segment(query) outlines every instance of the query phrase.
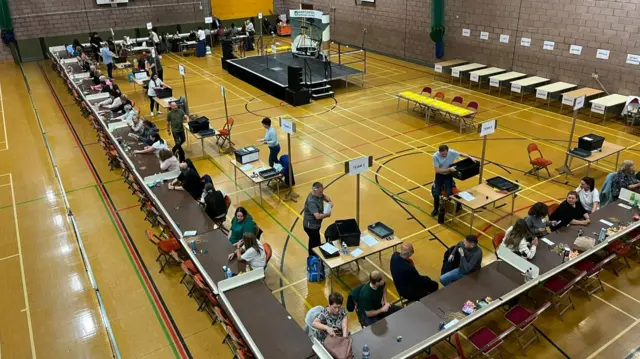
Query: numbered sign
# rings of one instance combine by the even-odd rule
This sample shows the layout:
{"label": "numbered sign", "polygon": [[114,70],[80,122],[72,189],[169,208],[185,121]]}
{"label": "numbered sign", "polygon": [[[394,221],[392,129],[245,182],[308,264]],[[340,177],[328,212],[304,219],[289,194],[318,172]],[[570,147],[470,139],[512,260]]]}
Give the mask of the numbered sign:
{"label": "numbered sign", "polygon": [[505,34],[501,34],[500,37],[500,42],[503,43],[508,43],[509,41],[510,36]]}
{"label": "numbered sign", "polygon": [[296,128],[295,123],[288,119],[282,118],[280,118],[280,126],[283,132],[290,134],[292,134],[296,133]]}
{"label": "numbered sign", "polygon": [[460,71],[456,69],[452,69],[451,72],[452,77],[460,77]]}
{"label": "numbered sign", "polygon": [[180,64],[178,65],[179,73],[183,78],[185,75],[185,69],[184,65]]}
{"label": "numbered sign", "polygon": [[528,47],[532,46],[531,45],[531,38],[521,38],[521,46]]}
{"label": "numbered sign", "polygon": [[[602,114],[604,115],[606,107],[604,105],[595,103],[592,103],[591,111],[597,113]],[[576,107],[577,105],[577,100],[576,102]],[[575,107],[574,108],[575,110]]]}
{"label": "numbered sign", "polygon": [[499,87],[500,85],[500,81],[498,79],[490,78],[490,86],[493,87]]}
{"label": "numbered sign", "polygon": [[521,86],[520,84],[512,83],[511,86],[511,90],[512,92],[521,93]]}
{"label": "numbered sign", "polygon": [[435,72],[440,73],[442,73],[443,70],[441,65],[435,64],[434,68]]}
{"label": "numbered sign", "polygon": [[148,22],[146,25],[147,29],[150,30],[153,28],[152,22]]}
{"label": "numbered sign", "polygon": [[573,106],[575,98],[570,96],[564,96],[563,95],[562,104],[570,106]]}
{"label": "numbered sign", "polygon": [[570,48],[570,54],[575,55],[581,55],[582,50],[582,46],[576,45],[571,45]]}
{"label": "numbered sign", "polygon": [[463,29],[462,32],[462,36],[467,37],[469,37],[471,33],[471,30],[469,29]]}
{"label": "numbered sign", "polygon": [[345,172],[350,175],[357,175],[366,172],[373,164],[373,156],[367,157],[362,157],[349,161],[345,163]]}
{"label": "numbered sign", "polygon": [[629,64],[636,65],[640,65],[640,55],[628,54],[627,56],[626,63]]}
{"label": "numbered sign", "polygon": [[477,74],[470,74],[470,81],[475,82],[477,83],[479,80],[479,75]]}
{"label": "numbered sign", "polygon": [[546,50],[551,51],[553,50],[555,46],[555,42],[551,41],[544,41],[543,49]]}
{"label": "numbered sign", "polygon": [[[575,102],[574,109],[575,112],[583,107],[584,107],[585,100],[585,96],[580,96],[582,97],[577,98]],[[601,113],[604,113],[604,108],[603,106],[603,112]]]}
{"label": "numbered sign", "polygon": [[536,92],[536,98],[545,99],[549,98],[548,97],[548,92],[544,90],[540,89],[537,89]]}
{"label": "numbered sign", "polygon": [[489,33],[487,32],[481,32],[480,35],[480,39],[483,40],[488,40],[489,36]]}
{"label": "numbered sign", "polygon": [[609,58],[610,52],[609,50],[599,49],[598,48],[596,58],[606,60],[610,59]]}
{"label": "numbered sign", "polygon": [[205,24],[209,24],[213,23],[213,17],[205,17]]}
{"label": "numbered sign", "polygon": [[478,125],[478,133],[479,131],[481,137],[489,135],[495,133],[495,132],[497,128],[497,119],[493,119],[482,123]]}

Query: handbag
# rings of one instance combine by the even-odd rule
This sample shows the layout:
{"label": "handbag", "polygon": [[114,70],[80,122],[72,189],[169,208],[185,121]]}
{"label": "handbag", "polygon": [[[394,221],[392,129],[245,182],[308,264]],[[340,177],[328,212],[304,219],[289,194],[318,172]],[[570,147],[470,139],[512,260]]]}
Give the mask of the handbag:
{"label": "handbag", "polygon": [[347,337],[337,336],[327,336],[323,344],[326,350],[331,354],[334,359],[353,359],[352,342],[351,338]]}
{"label": "handbag", "polygon": [[580,251],[587,251],[595,246],[595,244],[596,240],[594,238],[583,236],[576,238],[573,245],[575,249],[579,250]]}

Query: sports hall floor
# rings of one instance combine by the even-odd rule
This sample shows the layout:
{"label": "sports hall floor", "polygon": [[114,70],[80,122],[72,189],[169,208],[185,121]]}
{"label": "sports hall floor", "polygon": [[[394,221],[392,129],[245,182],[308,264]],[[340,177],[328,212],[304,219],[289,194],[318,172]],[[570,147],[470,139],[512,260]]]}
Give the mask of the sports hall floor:
{"label": "sports hall floor", "polygon": [[[195,358],[231,358],[231,354],[221,342],[224,333],[200,312],[180,282],[180,267],[158,273],[155,248],[145,239],[146,224],[135,200],[117,172],[110,170],[92,129],[46,61],[23,65],[31,93],[30,97],[19,68],[12,63],[0,65],[0,269],[0,358],[109,358],[109,344],[62,201],[34,111],[34,106],[46,132],[101,291],[122,358],[174,358],[189,355]],[[211,57],[197,58],[168,54],[163,57],[166,82],[174,87],[174,95],[184,93],[176,64],[186,65],[190,111],[210,118],[217,127],[222,127],[225,112],[219,85],[226,87],[229,112],[236,122],[231,136],[239,146],[251,144],[263,136],[262,117],[292,116],[298,122],[298,133],[291,142],[299,202],[282,202],[269,190],[262,205],[246,178],[234,186],[229,156],[219,155],[213,143],[205,143],[206,157],[202,157],[200,143],[192,138],[188,152],[201,173],[211,174],[217,187],[232,195],[233,207],[245,206],[265,232],[264,239],[275,249],[266,278],[270,288],[300,325],[308,308],[325,304],[329,283],[307,283],[305,267],[307,239],[299,220],[304,201],[313,181],[322,181],[336,206],[331,220],[355,216],[355,178],[343,175],[344,161],[365,155],[375,156],[374,167],[361,181],[361,219],[364,224],[382,221],[395,229],[397,235],[414,244],[416,264],[420,271],[437,280],[445,247],[459,241],[467,230],[466,224],[440,225],[430,216],[432,199],[429,189],[434,174],[430,156],[443,142],[458,150],[480,157],[481,141],[476,133],[459,134],[456,127],[442,122],[426,126],[418,113],[397,112],[395,94],[404,90],[420,91],[425,85],[446,93],[447,101],[457,94],[481,104],[477,120],[498,119],[498,130],[488,141],[485,178],[498,175],[518,181],[523,188],[516,200],[516,216],[522,216],[535,201],[559,202],[570,189],[575,188],[587,167],[575,160],[576,177],[554,176],[540,181],[523,173],[529,169],[526,146],[535,141],[556,166],[563,161],[572,118],[558,114],[558,108],[511,101],[503,94],[502,98],[451,84],[446,78],[436,79],[429,68],[369,53],[364,86],[334,87],[337,100],[325,99],[296,109],[226,74],[220,67],[219,47]],[[577,310],[567,312],[563,322],[549,309],[535,325],[543,334],[542,343],[529,347],[527,357],[564,358],[633,358],[640,342],[640,265],[634,263],[617,277],[606,271],[602,276],[606,290],[590,301],[580,292],[574,294]],[[628,147],[620,158],[640,161],[637,138],[618,123],[580,116],[575,135],[597,132],[611,141]],[[490,236],[509,227],[508,205],[481,213],[474,223],[487,263],[494,260]],[[367,259],[357,272],[355,267],[344,269],[334,288],[344,294],[363,281],[374,268],[389,273],[390,252]],[[148,100],[118,73],[119,85],[148,116]],[[497,329],[506,326],[501,313],[495,312],[463,331],[468,334],[481,324]],[[606,174],[614,170],[612,160],[599,163],[591,172],[599,189]],[[503,348],[508,358],[522,357],[513,336]],[[445,343],[434,348],[441,357],[456,356]],[[153,118],[162,130],[167,126],[163,115]],[[462,189],[475,185],[476,178],[457,184]],[[357,331],[357,320],[351,316],[350,327]],[[285,153],[286,136],[279,134]],[[398,298],[391,283],[391,300]],[[463,340],[468,354],[471,346]],[[266,160],[266,148],[260,154]],[[479,294],[469,293],[470,300]]]}

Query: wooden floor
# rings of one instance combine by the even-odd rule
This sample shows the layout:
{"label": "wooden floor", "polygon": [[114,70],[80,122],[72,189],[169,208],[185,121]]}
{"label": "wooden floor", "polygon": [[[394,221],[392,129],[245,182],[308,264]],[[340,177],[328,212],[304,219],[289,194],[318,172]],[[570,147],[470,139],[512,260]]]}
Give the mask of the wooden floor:
{"label": "wooden floor", "polygon": [[[361,181],[361,221],[366,224],[380,220],[394,228],[397,234],[415,245],[415,262],[420,271],[437,279],[445,247],[456,243],[468,230],[468,224],[440,225],[429,215],[432,209],[430,186],[434,174],[430,156],[443,142],[456,149],[480,157],[481,141],[476,133],[459,134],[457,128],[443,122],[426,126],[418,112],[397,111],[395,94],[404,90],[420,91],[424,85],[445,93],[447,101],[457,95],[480,103],[479,121],[498,118],[498,130],[488,141],[485,178],[499,175],[519,182],[523,189],[515,201],[516,215],[522,217],[534,202],[559,202],[569,190],[576,187],[587,166],[575,160],[576,176],[567,178],[552,171],[552,177],[539,180],[523,174],[530,169],[526,149],[530,142],[538,143],[555,168],[563,163],[572,118],[558,114],[558,108],[517,102],[451,84],[446,78],[435,78],[429,68],[369,53],[364,87],[335,85],[336,96],[296,109],[224,73],[216,47],[214,56],[195,58],[168,54],[163,57],[165,79],[178,95],[184,93],[177,69],[178,62],[186,66],[190,111],[208,117],[220,128],[225,116],[220,86],[225,85],[229,113],[235,120],[233,139],[240,146],[252,144],[265,133],[259,121],[264,117],[293,116],[298,122],[298,133],[291,142],[299,202],[279,202],[277,195],[267,190],[262,204],[246,178],[234,185],[230,157],[219,155],[214,143],[205,142],[205,158],[199,142],[191,138],[187,150],[201,173],[211,174],[217,187],[232,195],[233,207],[245,206],[265,232],[264,238],[275,250],[266,279],[275,296],[301,325],[309,307],[325,304],[329,283],[307,283],[305,268],[307,238],[299,222],[304,199],[314,181],[322,181],[336,206],[331,220],[355,217],[355,178],[343,175],[343,161],[366,155],[374,156],[374,167]],[[46,62],[26,64],[24,68],[34,105],[46,131],[107,308],[122,358],[175,358],[187,351],[195,358],[230,358],[221,329],[200,312],[179,281],[180,268],[172,268],[159,275],[153,246],[145,240],[144,230],[149,227],[117,171],[110,171],[95,134]],[[18,67],[6,63],[0,66],[1,125],[0,130],[0,243],[1,299],[0,358],[108,358],[109,344],[59,192],[25,83]],[[540,343],[529,348],[528,357],[563,358],[632,358],[640,344],[640,265],[635,263],[618,277],[606,271],[602,276],[606,289],[590,301],[577,291],[574,296],[577,310],[568,312],[562,322],[550,310],[535,324],[542,334]],[[579,135],[596,132],[612,142],[629,147],[620,158],[640,161],[637,149],[638,139],[619,124],[581,116],[575,131]],[[480,214],[473,224],[488,263],[492,261],[490,236],[510,226],[509,202]],[[388,275],[390,252],[366,260],[357,272],[355,267],[343,269],[333,288],[344,294],[363,281],[372,270],[381,269]],[[139,87],[134,88],[118,73],[120,87],[148,114],[148,104]],[[501,312],[493,313],[464,331],[466,335],[482,324],[498,330],[506,326]],[[614,157],[590,169],[599,189],[607,173],[614,171]],[[513,336],[506,342],[505,358],[523,357]],[[448,345],[440,343],[434,350],[443,358],[456,356]],[[462,189],[475,185],[476,178],[457,184]],[[163,115],[153,118],[163,130],[167,126]],[[350,327],[358,331],[357,321],[351,316]],[[279,134],[284,153],[286,136]],[[264,147],[260,156],[266,161],[268,151]],[[392,300],[397,298],[394,287],[390,285]],[[463,340],[467,353],[472,353],[469,343]],[[470,293],[470,300],[483,294]]]}

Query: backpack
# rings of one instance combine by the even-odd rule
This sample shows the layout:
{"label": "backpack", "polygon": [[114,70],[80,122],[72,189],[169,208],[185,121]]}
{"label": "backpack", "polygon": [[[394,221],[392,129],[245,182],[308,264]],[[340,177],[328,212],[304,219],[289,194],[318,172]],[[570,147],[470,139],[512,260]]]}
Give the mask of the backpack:
{"label": "backpack", "polygon": [[307,259],[307,278],[309,282],[319,282],[325,280],[325,275],[323,265],[319,258],[316,256],[308,256]]}

